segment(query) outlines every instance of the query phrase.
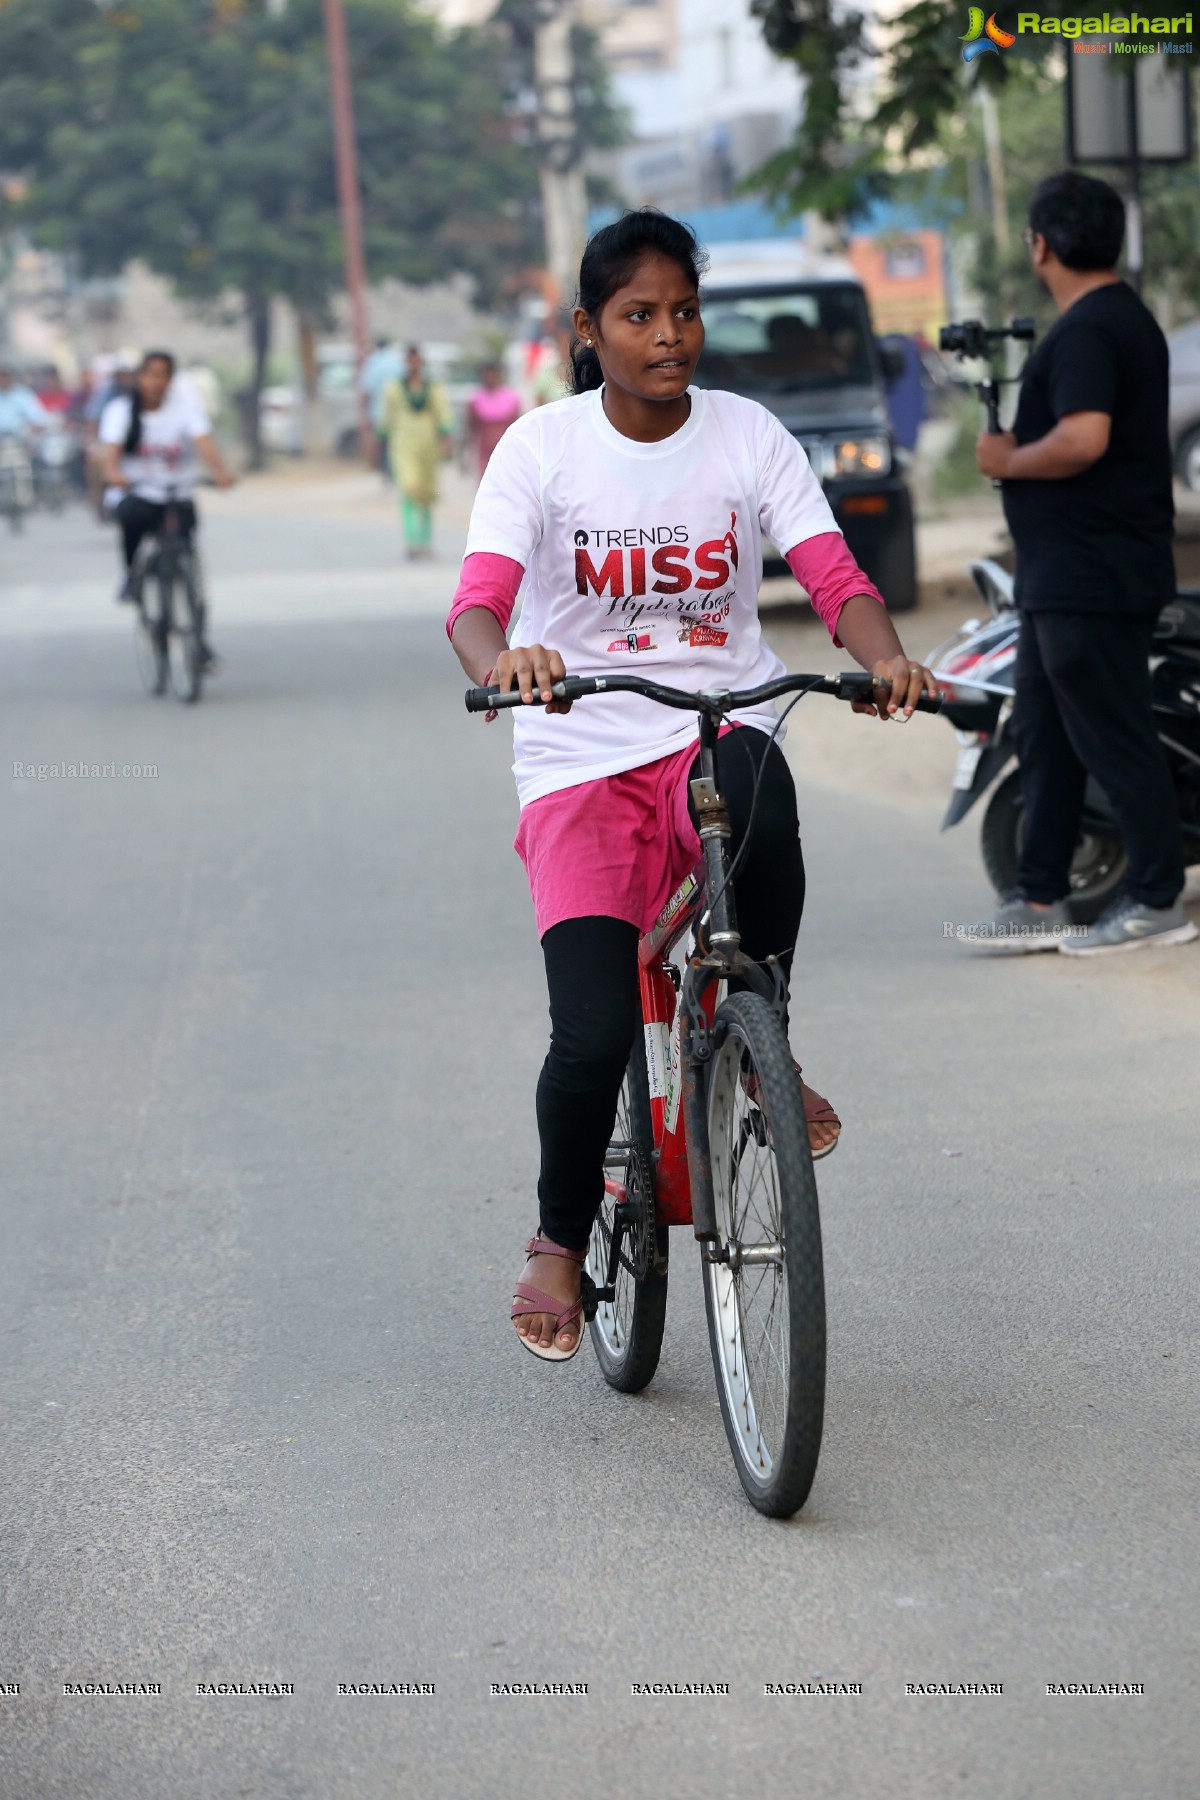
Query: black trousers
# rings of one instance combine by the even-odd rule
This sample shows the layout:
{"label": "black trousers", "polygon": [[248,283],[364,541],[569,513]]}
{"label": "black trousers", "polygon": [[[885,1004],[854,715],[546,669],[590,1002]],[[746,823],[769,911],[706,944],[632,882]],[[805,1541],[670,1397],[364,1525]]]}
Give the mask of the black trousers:
{"label": "black trousers", "polygon": [[[594,916],[564,921],[547,931],[542,941],[550,1000],[551,1043],[537,1087],[537,1116],[541,1149],[539,1186],[540,1220],[544,1234],[568,1248],[585,1249],[603,1194],[603,1155],[611,1135],[621,1083],[641,1020],[637,957],[638,930],[634,925],[611,917]],[[761,765],[763,776],[751,842],[735,880],[737,916],[744,950],[756,960],[778,954],[789,972],[804,903],[805,880],[794,784],[781,750],[759,731],[746,727],[722,738],[718,750],[719,784],[730,806],[733,855],[745,839],[755,773]]]}
{"label": "black trousers", "polygon": [[[155,503],[133,494],[126,494],[115,509],[115,517],[121,529],[125,566],[131,568],[139,545],[145,536],[159,528],[167,509],[164,504]],[[196,527],[197,517],[194,505],[190,500],[176,500],[171,503],[185,535],[190,538]]]}
{"label": "black trousers", "polygon": [[1019,875],[1021,893],[1030,901],[1053,903],[1069,893],[1069,870],[1078,835],[1087,776],[1095,778],[1112,805],[1130,860],[1124,888],[1138,902],[1160,908],[1171,906],[1185,885],[1179,812],[1170,770],[1153,721],[1149,664],[1153,617],[1028,610],[1022,616],[1017,658],[1014,721],[1025,812],[1024,840]]}

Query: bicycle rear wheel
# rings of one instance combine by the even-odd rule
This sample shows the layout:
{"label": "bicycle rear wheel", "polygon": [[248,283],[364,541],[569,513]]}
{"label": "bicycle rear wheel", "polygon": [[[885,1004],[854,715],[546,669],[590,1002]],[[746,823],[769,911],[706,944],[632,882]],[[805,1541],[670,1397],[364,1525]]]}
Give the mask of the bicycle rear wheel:
{"label": "bicycle rear wheel", "polygon": [[136,612],[135,631],[135,652],[140,678],[147,693],[158,697],[165,691],[168,677],[167,654],[161,614],[157,610],[158,593],[142,574],[139,578],[139,589]]}
{"label": "bicycle rear wheel", "polygon": [[167,643],[171,685],[176,698],[186,704],[195,703],[200,696],[202,684],[201,646],[194,568],[190,556],[186,552],[165,567],[160,576],[163,617],[167,624]]}
{"label": "bicycle rear wheel", "polygon": [[591,1234],[585,1271],[598,1289],[606,1285],[614,1233],[620,1234],[613,1300],[600,1302],[589,1324],[593,1345],[604,1378],[617,1390],[634,1394],[647,1386],[657,1369],[663,1336],[667,1293],[668,1230],[656,1225],[653,1184],[653,1131],[644,1051],[640,1035],[632,1051],[619,1098],[613,1138],[605,1157],[605,1177],[624,1193],[614,1194],[607,1189]]}
{"label": "bicycle rear wheel", "polygon": [[723,1421],[743,1488],[755,1508],[772,1517],[789,1517],[804,1504],[815,1476],[823,1426],[826,1330],[818,1197],[800,1088],[788,1042],[776,1015],[759,995],[743,993],[727,998],[713,1020],[714,1049],[708,1087],[709,1147],[722,1261],[703,1263],[706,1312]]}

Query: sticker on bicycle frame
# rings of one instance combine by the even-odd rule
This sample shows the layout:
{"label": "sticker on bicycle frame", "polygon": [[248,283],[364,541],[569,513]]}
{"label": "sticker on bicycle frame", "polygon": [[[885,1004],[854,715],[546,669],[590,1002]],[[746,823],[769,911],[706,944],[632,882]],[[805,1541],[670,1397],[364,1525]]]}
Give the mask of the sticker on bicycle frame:
{"label": "sticker on bicycle frame", "polygon": [[657,648],[650,632],[630,631],[613,638],[607,647],[609,653],[623,652],[636,655],[642,652]]}
{"label": "sticker on bicycle frame", "polygon": [[651,1021],[644,1024],[646,1062],[650,1096],[652,1099],[664,1097],[667,1093],[666,1070],[667,1045],[666,1040],[667,1025],[662,1021]]}
{"label": "sticker on bicycle frame", "polygon": [[656,930],[664,928],[670,924],[697,892],[700,884],[694,874],[689,874],[664,907],[656,922]]}
{"label": "sticker on bicycle frame", "polygon": [[675,1132],[679,1115],[681,1095],[681,1019],[684,1008],[677,1004],[671,1032],[669,1049],[664,1128],[667,1136]]}

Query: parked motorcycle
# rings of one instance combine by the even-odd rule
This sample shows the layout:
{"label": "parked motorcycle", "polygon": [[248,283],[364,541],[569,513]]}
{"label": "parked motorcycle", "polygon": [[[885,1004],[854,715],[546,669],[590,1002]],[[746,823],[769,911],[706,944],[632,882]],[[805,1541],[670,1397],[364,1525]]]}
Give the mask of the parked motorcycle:
{"label": "parked motorcycle", "polygon": [[[971,577],[991,617],[968,619],[958,633],[935,649],[928,660],[945,696],[943,712],[956,731],[960,747],[943,831],[958,823],[990,789],[980,836],[984,866],[999,897],[1007,897],[1017,888],[1024,824],[1022,795],[1013,732],[1015,667],[1020,618],[1013,599],[1013,577],[997,563],[987,558],[970,564]],[[1152,690],[1155,719],[1173,776],[1184,830],[1185,861],[1200,864],[1200,589],[1182,591],[1159,615],[1154,636]],[[1070,873],[1069,911],[1075,923],[1092,923],[1115,896],[1128,864],[1115,818],[1104,791],[1088,777],[1080,835]]]}

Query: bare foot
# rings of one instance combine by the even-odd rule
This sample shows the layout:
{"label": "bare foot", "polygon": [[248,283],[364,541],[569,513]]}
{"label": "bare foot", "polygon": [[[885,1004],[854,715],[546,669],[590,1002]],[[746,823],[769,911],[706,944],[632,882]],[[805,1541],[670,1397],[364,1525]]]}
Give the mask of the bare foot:
{"label": "bare foot", "polygon": [[[540,1289],[560,1302],[564,1309],[575,1303],[580,1297],[580,1266],[568,1258],[554,1255],[536,1254],[529,1257],[519,1279]],[[574,1348],[584,1327],[582,1314],[554,1335],[554,1315],[549,1313],[529,1313],[514,1320],[517,1333],[531,1344],[568,1351]]]}

